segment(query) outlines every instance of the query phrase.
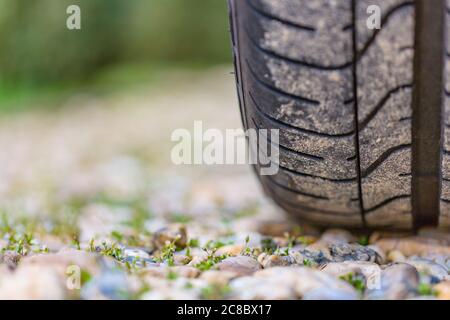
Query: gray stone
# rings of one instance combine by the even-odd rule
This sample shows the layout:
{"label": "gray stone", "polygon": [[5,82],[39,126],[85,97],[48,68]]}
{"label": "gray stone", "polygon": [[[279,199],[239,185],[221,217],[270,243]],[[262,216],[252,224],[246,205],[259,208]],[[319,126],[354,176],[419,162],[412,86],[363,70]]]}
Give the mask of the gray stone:
{"label": "gray stone", "polygon": [[124,257],[122,262],[126,262],[132,265],[134,265],[140,267],[156,266],[159,265],[156,261],[157,260],[152,259],[149,254],[145,251],[140,249],[132,248],[127,248],[123,250],[123,255]]}
{"label": "gray stone", "polygon": [[287,266],[295,264],[296,262],[295,258],[291,256],[271,255],[264,253],[263,253],[258,256],[258,262],[261,264],[262,268],[268,268],[278,266]]}
{"label": "gray stone", "polygon": [[435,278],[439,281],[446,280],[450,280],[447,269],[443,266],[429,259],[422,258],[418,257],[410,257],[404,262],[416,267],[417,271],[424,274]]}
{"label": "gray stone", "polygon": [[345,261],[343,262],[332,262],[325,265],[321,270],[326,273],[330,274],[336,277],[343,276],[350,273],[360,274],[365,277],[366,283],[366,287],[377,282],[381,273],[381,268],[376,264],[371,262],[363,261]]}
{"label": "gray stone", "polygon": [[430,254],[423,257],[429,259],[438,264],[446,268],[447,272],[450,272],[450,255],[449,255]]}
{"label": "gray stone", "polygon": [[216,268],[219,270],[227,271],[236,273],[237,275],[242,276],[250,275],[259,270],[260,266],[257,260],[251,257],[247,256],[238,256],[234,257],[230,257],[223,260],[216,265]]}
{"label": "gray stone", "polygon": [[328,247],[323,247],[309,246],[305,248],[294,248],[289,252],[293,256],[297,263],[301,265],[308,261],[312,263],[312,265],[321,265],[331,261],[332,258],[329,251]]}
{"label": "gray stone", "polygon": [[231,292],[231,299],[250,300],[287,300],[296,299],[297,295],[294,287],[286,283],[277,282],[271,279],[261,279],[253,277],[243,277],[230,281]]}
{"label": "gray stone", "polygon": [[349,261],[365,261],[374,262],[379,264],[382,263],[382,257],[374,250],[368,247],[363,246],[356,244],[340,244],[336,245],[330,245],[330,255],[332,256],[332,260],[336,262]]}
{"label": "gray stone", "polygon": [[15,269],[20,261],[21,257],[21,255],[15,252],[11,251],[6,251],[2,253],[0,253],[0,264],[2,263],[6,264],[7,267],[12,270]]}
{"label": "gray stone", "polygon": [[331,245],[332,244],[344,244],[354,242],[356,241],[355,237],[349,232],[345,230],[341,229],[329,229],[323,233],[319,241],[323,243]]}
{"label": "gray stone", "polygon": [[150,259],[150,254],[145,251],[141,249],[133,248],[126,248],[124,249],[123,250],[123,255],[127,257],[133,257],[141,259]]}
{"label": "gray stone", "polygon": [[99,276],[92,278],[88,283],[84,285],[81,291],[81,298],[89,300],[105,299],[120,300],[128,298],[129,292],[129,287],[127,279],[124,273],[117,269],[109,269],[103,268],[103,269]]}
{"label": "gray stone", "polygon": [[404,263],[394,264],[382,271],[381,275],[380,288],[366,291],[366,297],[369,299],[385,299],[389,300],[406,299],[415,296],[417,287],[419,283],[419,274],[413,266]]}
{"label": "gray stone", "polygon": [[243,277],[231,281],[230,286],[232,290],[231,298],[238,299],[357,299],[358,295],[355,289],[345,282],[334,278],[334,277],[311,268],[301,267],[274,267],[256,272],[253,277]]}
{"label": "gray stone", "polygon": [[198,277],[203,280],[204,280],[210,284],[215,285],[223,286],[228,284],[232,279],[236,277],[236,275],[234,272],[226,271],[212,270],[208,270],[204,272]]}

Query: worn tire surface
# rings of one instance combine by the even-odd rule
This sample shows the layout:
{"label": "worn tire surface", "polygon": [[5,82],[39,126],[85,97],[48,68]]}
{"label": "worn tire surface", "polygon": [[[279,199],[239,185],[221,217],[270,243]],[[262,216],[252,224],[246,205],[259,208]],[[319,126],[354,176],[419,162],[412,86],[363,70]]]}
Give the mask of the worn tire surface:
{"label": "worn tire surface", "polygon": [[[235,62],[237,85],[243,123],[246,128],[267,129],[279,129],[279,171],[275,176],[258,176],[265,191],[284,209],[306,222],[327,226],[408,229],[431,225],[450,226],[450,79],[450,43],[449,39],[450,19],[450,0],[229,0],[232,40]],[[378,5],[381,10],[381,29],[370,30],[367,26],[369,5]]]}

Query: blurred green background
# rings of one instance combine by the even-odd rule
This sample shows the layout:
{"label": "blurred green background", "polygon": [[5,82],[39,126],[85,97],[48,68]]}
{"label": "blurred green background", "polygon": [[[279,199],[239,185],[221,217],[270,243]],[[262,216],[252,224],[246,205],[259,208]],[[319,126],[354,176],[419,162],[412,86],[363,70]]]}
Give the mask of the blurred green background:
{"label": "blurred green background", "polygon": [[[229,42],[227,7],[225,0],[35,0],[0,0],[0,111],[17,110],[30,105],[29,100],[33,100],[40,96],[56,96],[62,93],[84,87],[101,87],[110,83],[121,85],[129,82],[146,81],[156,78],[168,69],[193,69],[204,68],[219,64],[230,63],[231,53]],[[71,31],[66,28],[66,8],[72,4],[80,5],[81,11],[81,20],[82,30]]]}

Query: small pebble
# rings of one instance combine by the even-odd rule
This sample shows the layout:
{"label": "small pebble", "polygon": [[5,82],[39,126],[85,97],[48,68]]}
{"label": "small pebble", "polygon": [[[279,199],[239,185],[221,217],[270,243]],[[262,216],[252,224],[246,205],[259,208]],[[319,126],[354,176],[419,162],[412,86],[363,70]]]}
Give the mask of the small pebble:
{"label": "small pebble", "polygon": [[233,272],[238,275],[241,276],[251,275],[252,274],[260,269],[260,266],[257,260],[251,257],[245,256],[239,256],[235,257],[230,257],[223,260],[215,266],[217,269],[223,271]]}

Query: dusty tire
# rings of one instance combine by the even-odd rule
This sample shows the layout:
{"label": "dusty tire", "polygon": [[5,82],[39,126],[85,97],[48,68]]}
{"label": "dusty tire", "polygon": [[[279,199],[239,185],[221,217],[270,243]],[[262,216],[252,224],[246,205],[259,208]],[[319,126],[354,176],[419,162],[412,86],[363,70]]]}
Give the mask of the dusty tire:
{"label": "dusty tire", "polygon": [[[445,39],[450,33],[450,1],[442,0],[230,0],[230,15],[237,84],[243,122],[246,128],[280,129],[280,145],[279,172],[273,176],[258,176],[265,190],[282,207],[302,220],[314,224],[329,226],[408,229],[429,225],[450,226],[450,151],[450,117],[450,82],[446,76],[450,71],[450,42]],[[371,31],[367,26],[367,7],[376,4],[382,9],[382,27]]]}

